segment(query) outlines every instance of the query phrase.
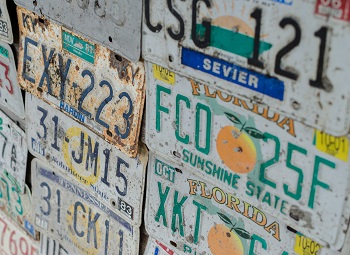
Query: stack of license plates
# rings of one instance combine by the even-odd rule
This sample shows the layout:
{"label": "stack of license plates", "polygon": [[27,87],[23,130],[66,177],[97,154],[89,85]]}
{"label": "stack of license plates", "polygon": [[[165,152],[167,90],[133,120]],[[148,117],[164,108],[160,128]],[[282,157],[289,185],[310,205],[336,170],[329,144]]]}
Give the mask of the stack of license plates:
{"label": "stack of license plates", "polygon": [[350,78],[346,69],[350,66],[350,0],[168,0],[58,0],[0,1],[0,254],[65,255],[292,255],[350,255],[350,249],[350,131],[350,88],[346,83]]}

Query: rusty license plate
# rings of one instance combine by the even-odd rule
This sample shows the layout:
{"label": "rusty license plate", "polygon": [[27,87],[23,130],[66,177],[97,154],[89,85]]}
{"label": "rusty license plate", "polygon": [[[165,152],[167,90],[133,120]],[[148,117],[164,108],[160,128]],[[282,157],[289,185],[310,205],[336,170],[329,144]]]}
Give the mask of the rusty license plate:
{"label": "rusty license plate", "polygon": [[313,128],[273,110],[267,105],[258,104],[241,97],[225,93],[177,74],[173,74],[175,79],[174,84],[169,84],[169,79],[161,79],[156,75],[159,70],[170,74],[166,69],[147,63],[148,78],[147,93],[147,130],[146,143],[150,149],[182,163],[187,168],[206,179],[230,190],[239,196],[251,202],[270,214],[284,220],[294,228],[318,241],[325,241],[335,249],[340,248],[343,244],[350,216],[348,197],[350,179],[349,136],[335,137]]}
{"label": "rusty license plate", "polygon": [[69,253],[105,255],[114,254],[138,254],[140,233],[139,235],[139,228],[132,225],[110,210],[101,204],[98,197],[93,193],[89,193],[77,182],[66,179],[63,175],[58,174],[51,166],[37,159],[33,159],[32,166],[33,200],[35,219],[35,223],[42,233],[56,240],[59,240]]}
{"label": "rusty license plate", "polygon": [[195,175],[182,166],[157,155],[151,152],[149,161],[146,199],[145,220],[146,229],[150,235],[180,254],[237,254],[241,255],[248,254],[270,255],[275,254],[294,254],[293,249],[296,236],[296,231],[285,224],[280,220],[273,217],[260,207],[255,207],[242,197],[238,197],[227,189],[218,184],[214,185],[206,180]]}
{"label": "rusty license plate", "polygon": [[132,157],[137,156],[138,144],[138,138],[140,130],[144,100],[144,67],[142,62],[132,63],[123,58],[104,47],[90,42],[72,32],[61,27],[48,20],[40,18],[31,12],[19,7],[18,8],[19,26],[21,31],[19,61],[18,67],[19,73],[18,77],[21,87],[27,91],[58,107],[70,117],[80,122],[116,146],[122,151]]}
{"label": "rusty license plate", "polygon": [[142,53],[144,59],[158,64],[231,94],[243,96],[266,105],[302,122],[336,136],[347,135],[350,124],[349,110],[350,94],[350,86],[343,85],[350,78],[346,67],[350,66],[350,44],[344,42],[350,41],[350,2],[346,0],[240,0],[214,1],[204,0],[182,1],[145,0],[143,22]]}
{"label": "rusty license plate", "polygon": [[30,152],[38,158],[49,163],[56,168],[68,178],[80,183],[88,191],[96,196],[103,203],[126,220],[137,226],[141,226],[142,205],[145,182],[145,175],[148,156],[146,146],[141,145],[139,149],[139,155],[135,158],[131,158],[118,150],[113,146],[77,122],[69,118],[63,113],[27,92],[26,101],[26,107],[28,119],[27,128],[27,139]]}

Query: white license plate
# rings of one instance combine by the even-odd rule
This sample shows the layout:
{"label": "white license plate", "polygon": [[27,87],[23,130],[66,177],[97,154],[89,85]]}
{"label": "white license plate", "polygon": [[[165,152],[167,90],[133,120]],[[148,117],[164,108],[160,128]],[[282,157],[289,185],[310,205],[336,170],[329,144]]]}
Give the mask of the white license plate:
{"label": "white license plate", "polygon": [[107,140],[118,147],[122,151],[132,157],[137,155],[139,135],[145,95],[144,80],[144,66],[142,62],[131,63],[102,46],[93,44],[73,33],[47,20],[42,19],[30,12],[22,8],[18,8],[19,26],[21,31],[19,61],[19,79],[21,87],[31,93],[58,107],[72,118],[82,123]]}
{"label": "white license plate", "polygon": [[8,175],[15,182],[17,191],[24,194],[25,184],[26,170],[27,156],[28,152],[26,138],[24,131],[18,126],[7,116],[0,110],[0,171],[4,174]]}
{"label": "white license plate", "polygon": [[34,227],[33,215],[33,211],[32,200],[30,190],[26,184],[24,194],[20,193],[17,188],[17,184],[15,179],[9,175],[0,174],[0,207],[1,211],[5,212],[20,226],[29,234],[35,239],[38,239],[39,234]]}
{"label": "white license plate", "polygon": [[[165,159],[151,152],[148,168],[148,173],[145,218],[146,231],[153,237],[167,245],[171,245],[172,249],[181,254],[211,254],[215,255],[224,254],[234,254],[238,255],[251,254],[267,255],[276,254],[293,254],[296,235],[293,229],[288,230],[286,224],[270,215],[260,207],[255,207],[242,197],[237,197],[227,189],[219,185],[213,185],[209,182],[189,172],[186,168]],[[172,178],[168,179],[170,174]]]}
{"label": "white license plate", "polygon": [[27,136],[30,152],[38,158],[47,161],[65,175],[79,183],[92,194],[94,194],[99,200],[125,219],[137,227],[141,225],[142,204],[145,182],[145,175],[148,156],[147,147],[141,144],[138,156],[135,158],[130,158],[110,144],[64,114],[31,94],[27,93],[26,100],[27,117],[28,121],[27,126]]}
{"label": "white license plate", "polygon": [[350,63],[350,38],[349,18],[350,5],[348,0],[257,0],[236,0],[218,1],[200,0],[188,1],[174,0],[170,2],[158,0],[146,0],[144,6],[143,31],[143,58],[208,84],[214,88],[246,97],[255,101],[264,103],[272,108],[312,126],[334,135],[346,135],[350,126],[349,109],[350,86],[345,85],[350,76],[346,68]]}
{"label": "white license plate", "polygon": [[68,251],[62,246],[60,242],[49,237],[47,235],[41,234],[40,237],[40,255],[79,255],[75,253],[68,253]]}
{"label": "white license plate", "polygon": [[153,237],[149,237],[147,243],[147,245],[145,251],[143,255],[177,255],[177,253],[175,253],[171,247],[165,245],[157,240],[152,238]]}
{"label": "white license plate", "polygon": [[102,205],[98,198],[92,193],[87,192],[84,188],[75,181],[71,181],[54,171],[52,167],[37,159],[33,159],[32,165],[33,202],[36,226],[45,234],[56,240],[59,240],[69,253],[77,253],[102,255],[115,254],[128,254],[133,255],[138,253],[140,236],[139,232],[139,228],[132,225],[110,210],[106,207]]}
{"label": "white license plate", "polygon": [[100,0],[96,1],[82,0],[37,0],[33,1],[21,0],[15,0],[16,4],[56,22],[63,26],[71,29],[78,34],[80,34],[89,39],[112,50],[113,51],[134,62],[139,60],[141,48],[141,30],[142,0]]}
{"label": "white license plate", "polygon": [[7,7],[6,1],[5,0],[1,0],[3,1],[0,1],[0,13],[1,11],[0,18],[0,40],[10,44],[14,43],[13,42],[13,35],[11,22]]}
{"label": "white license plate", "polygon": [[0,106],[2,110],[4,110],[11,115],[13,114],[19,118],[23,120],[25,116],[24,109],[24,105],[22,96],[20,88],[18,84],[16,67],[15,62],[14,56],[12,50],[8,44],[0,41],[0,102]]}
{"label": "white license plate", "polygon": [[180,161],[183,166],[206,179],[229,190],[259,206],[270,214],[284,220],[294,228],[303,233],[326,242],[334,248],[340,248],[344,241],[344,231],[348,228],[349,214],[349,203],[346,202],[349,194],[350,173],[349,158],[349,137],[335,137],[321,132],[272,110],[265,105],[257,104],[236,95],[230,95],[176,74],[174,85],[154,78],[159,70],[167,71],[157,66],[147,63],[148,78],[147,93],[147,130],[146,143],[150,150],[154,150],[170,158]]}
{"label": "white license plate", "polygon": [[30,255],[39,255],[39,242],[34,240],[27,235],[22,229],[18,228],[17,223],[11,220],[4,212],[0,210],[0,254],[5,255],[12,255],[23,254]]}

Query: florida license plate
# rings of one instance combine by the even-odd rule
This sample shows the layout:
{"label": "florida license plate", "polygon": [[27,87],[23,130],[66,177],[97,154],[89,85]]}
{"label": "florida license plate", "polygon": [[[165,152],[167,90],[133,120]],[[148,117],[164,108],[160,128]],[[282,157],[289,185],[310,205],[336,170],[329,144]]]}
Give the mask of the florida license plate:
{"label": "florida license plate", "polygon": [[52,167],[39,160],[33,159],[32,166],[33,201],[36,226],[46,235],[62,243],[69,253],[105,255],[114,254],[128,254],[133,255],[138,253],[140,236],[139,232],[139,228],[132,225],[104,206],[101,203],[94,193],[90,193],[75,181],[71,181],[54,171]]}
{"label": "florida license plate", "polygon": [[19,0],[15,0],[16,4],[56,22],[63,26],[72,30],[76,33],[80,34],[89,39],[112,50],[113,51],[134,62],[139,60],[141,48],[141,30],[142,0],[100,0],[96,1],[82,0],[37,0],[33,1]]}
{"label": "florida license plate", "polygon": [[1,0],[0,3],[0,40],[7,43],[12,44],[13,42],[13,35],[11,22],[7,7],[6,0]]}
{"label": "florida license plate", "polygon": [[18,228],[18,224],[8,217],[4,212],[0,210],[0,254],[5,255],[23,254],[30,255],[39,255],[39,242],[34,240],[27,235],[22,229]]}
{"label": "florida license plate", "polygon": [[22,8],[18,8],[19,26],[21,31],[19,61],[19,79],[21,87],[31,93],[58,107],[70,117],[80,122],[116,146],[122,151],[132,157],[137,155],[139,135],[145,94],[144,87],[144,65],[140,62],[132,63],[123,58],[104,47],[90,42],[72,32],[61,27],[48,20],[44,20]]}
{"label": "florida license plate", "polygon": [[20,88],[18,84],[16,67],[15,63],[15,59],[11,48],[8,44],[0,41],[0,104],[1,110],[5,111],[10,115],[14,115],[20,119],[24,119],[25,117],[23,100]]}
{"label": "florida license plate", "polygon": [[349,211],[348,201],[350,177],[349,167],[349,136],[335,137],[314,129],[294,119],[274,111],[266,105],[258,104],[241,97],[229,94],[176,74],[173,84],[155,74],[160,70],[169,75],[168,71],[158,66],[147,63],[148,78],[147,93],[147,131],[146,142],[149,148],[175,160],[181,161],[182,165],[196,174],[231,191],[272,215],[284,220],[294,228],[307,235],[323,241],[335,248],[340,248],[344,241],[344,232],[348,229]]}
{"label": "florida license plate", "polygon": [[3,174],[7,175],[14,181],[16,190],[21,193],[24,193],[25,187],[26,167],[28,150],[27,148],[26,137],[24,131],[18,126],[7,116],[0,110],[0,170]]}
{"label": "florida license plate", "polygon": [[238,197],[220,185],[214,185],[204,179],[193,174],[185,168],[150,152],[150,159],[148,167],[148,171],[145,226],[149,234],[166,245],[171,245],[172,249],[181,254],[229,254],[250,255],[257,254],[262,255],[281,254],[285,255],[292,254],[296,235],[295,231],[279,220],[270,215],[260,207],[255,207],[242,197]]}
{"label": "florida license plate", "polygon": [[31,94],[27,93],[26,100],[26,106],[28,119],[27,128],[27,139],[30,152],[38,158],[48,162],[56,168],[68,178],[80,183],[84,188],[95,196],[104,204],[122,217],[136,226],[141,226],[142,205],[145,182],[145,174],[148,156],[146,146],[142,145],[136,158],[130,158],[110,144],[64,114]]}
{"label": "florida license plate", "polygon": [[29,234],[35,239],[39,239],[39,234],[34,227],[32,198],[31,195],[30,190],[26,184],[24,191],[24,194],[22,194],[18,191],[17,184],[16,180],[8,174],[0,174],[0,210],[4,212],[10,216],[13,220]]}
{"label": "florida license plate", "polygon": [[349,80],[349,73],[344,67],[350,66],[350,44],[343,43],[350,40],[349,14],[350,10],[349,1],[293,0],[284,1],[274,0],[239,0],[217,1],[200,0],[188,1],[174,0],[170,2],[159,0],[146,0],[144,5],[142,50],[144,59],[158,64],[208,84],[215,89],[219,89],[231,94],[239,95],[267,105],[271,108],[319,129],[336,136],[347,134],[350,124],[349,112],[350,86],[345,86],[344,82]]}

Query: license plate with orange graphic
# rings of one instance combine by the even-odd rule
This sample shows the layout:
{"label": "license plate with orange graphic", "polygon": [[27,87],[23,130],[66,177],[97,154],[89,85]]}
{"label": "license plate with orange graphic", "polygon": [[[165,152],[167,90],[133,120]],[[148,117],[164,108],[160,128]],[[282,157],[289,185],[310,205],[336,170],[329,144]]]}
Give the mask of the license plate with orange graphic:
{"label": "license plate with orange graphic", "polygon": [[80,254],[103,255],[126,254],[131,255],[138,254],[139,244],[139,228],[135,227],[101,204],[99,200],[95,195],[88,192],[79,184],[57,173],[51,166],[35,158],[32,162],[33,205],[34,205],[35,224],[44,234],[56,240],[60,240],[62,244],[67,250],[69,254]]}
{"label": "license plate with orange graphic", "polygon": [[[341,0],[328,1],[290,0],[237,0],[217,1],[201,0],[187,1],[175,0],[171,1],[145,0],[144,8],[142,53],[145,59],[208,84],[214,88],[230,93],[246,97],[257,102],[268,104],[272,109],[280,111],[318,129],[337,136],[346,134],[350,125],[348,106],[350,99],[350,87],[342,85],[350,76],[345,67],[350,65],[350,44],[344,43],[350,40],[349,11],[349,1]],[[342,13],[335,15],[332,9]],[[345,15],[344,19],[337,17]]]}
{"label": "license plate with orange graphic", "polygon": [[[350,216],[348,199],[349,193],[350,163],[348,159],[348,137],[335,137],[327,135],[273,110],[266,105],[254,103],[245,98],[229,94],[176,74],[174,86],[151,75],[154,70],[152,65],[147,63],[148,78],[147,95],[146,143],[150,149],[162,154],[167,158],[178,161],[190,171],[214,183],[231,191],[274,216],[285,221],[300,232],[319,241],[328,243],[331,247],[339,249],[342,245]],[[166,171],[168,181],[173,181],[173,171]]]}
{"label": "license plate with orange graphic", "polygon": [[[187,168],[150,152],[150,159],[148,167],[147,194],[145,226],[149,235],[160,241],[163,246],[167,246],[178,254],[211,254],[215,255],[232,254],[237,255],[256,254],[263,255],[280,254],[287,255],[293,253],[293,249],[295,234],[293,229],[288,230],[282,220],[276,219],[260,208],[254,206],[242,197],[237,197],[227,189],[219,185],[214,185],[206,180],[188,171]],[[174,170],[174,182],[169,181],[165,173],[166,168]]]}
{"label": "license plate with orange graphic", "polygon": [[99,202],[110,208],[124,219],[136,226],[141,226],[141,221],[143,194],[145,183],[145,176],[148,153],[145,145],[141,145],[139,149],[139,153],[136,158],[131,158],[124,154],[113,146],[77,122],[69,118],[63,113],[28,92],[26,98],[26,107],[28,119],[27,126],[27,141],[29,145],[29,151],[36,157],[44,161],[48,162],[66,176],[82,185],[87,191],[99,200]]}

